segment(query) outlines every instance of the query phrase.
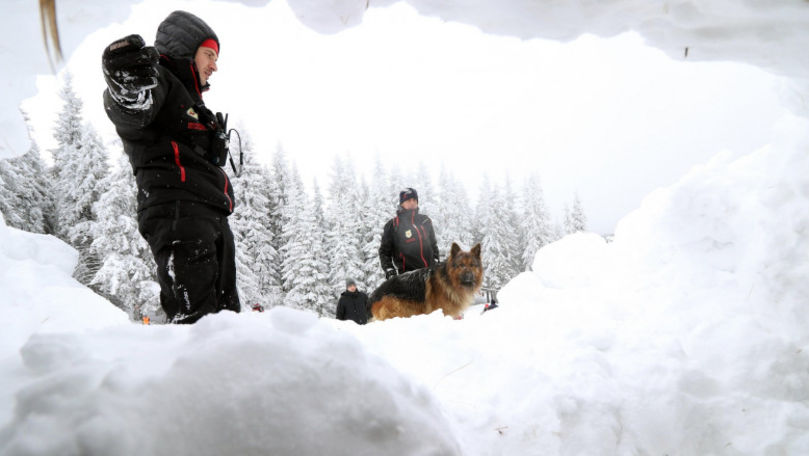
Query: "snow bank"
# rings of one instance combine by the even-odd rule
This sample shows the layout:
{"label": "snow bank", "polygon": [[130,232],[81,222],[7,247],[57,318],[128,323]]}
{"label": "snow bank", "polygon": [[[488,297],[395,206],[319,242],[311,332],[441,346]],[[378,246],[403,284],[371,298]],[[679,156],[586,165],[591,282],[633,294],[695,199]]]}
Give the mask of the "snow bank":
{"label": "snow bank", "polygon": [[[25,0],[4,1],[3,8],[2,25],[4,46],[0,47],[0,59],[3,63],[3,70],[0,74],[0,152],[0,158],[4,158],[22,155],[29,150],[29,140],[25,123],[19,109],[21,101],[37,93],[36,76],[50,73],[51,69],[42,36],[38,3]],[[60,0],[56,7],[62,49],[66,60],[84,39],[89,34],[103,25],[126,18],[129,11],[129,1],[88,0]]]}
{"label": "snow bank", "polygon": [[133,325],[124,313],[70,278],[78,256],[73,249],[53,237],[28,233],[1,225],[0,234],[0,286],[5,292],[0,318],[5,324],[0,341],[0,402],[6,405],[0,409],[0,453],[5,455],[152,454],[460,454],[455,435],[434,396],[376,356],[369,355],[355,339],[310,315],[280,307],[264,314],[223,314],[207,317],[192,327]]}
{"label": "snow bank", "polygon": [[[803,2],[784,0],[763,2],[755,0],[684,0],[672,2],[649,2],[641,0],[623,0],[607,2],[576,0],[563,2],[545,1],[503,0],[496,2],[475,2],[416,0],[405,0],[422,14],[474,25],[487,33],[515,36],[524,39],[537,38],[570,41],[585,33],[609,37],[631,30],[639,32],[651,46],[657,47],[676,59],[725,60],[744,62],[795,78],[809,80],[809,68],[803,53],[809,46],[809,7]],[[331,33],[357,24],[368,7],[388,6],[397,0],[287,0],[301,22],[323,33]]]}
{"label": "snow bank", "polygon": [[192,327],[127,325],[101,330],[82,338],[70,333],[33,336],[20,350],[27,370],[40,374],[18,393],[14,421],[0,436],[2,454],[110,454],[123,455],[230,454],[329,454],[362,455],[460,454],[452,432],[433,396],[378,358],[367,354],[355,339],[308,314],[282,307],[262,314],[234,314],[229,312],[205,318]]}
{"label": "snow bank", "polygon": [[0,223],[0,287],[3,291],[2,302],[0,306],[0,321],[6,322],[0,342],[0,360],[14,352],[35,332],[62,331],[65,327],[77,330],[102,327],[128,322],[126,314],[78,283],[71,276],[78,259],[78,253],[71,247],[52,236],[24,232]]}
{"label": "snow bank", "polygon": [[511,328],[508,333],[539,335],[528,343],[538,354],[525,354],[525,365],[548,373],[547,385],[534,389],[546,393],[530,406],[538,413],[552,411],[560,430],[558,452],[597,454],[807,454],[809,447],[809,314],[805,311],[809,296],[809,180],[804,171],[809,168],[807,121],[800,119],[786,119],[773,144],[734,162],[722,155],[686,175],[677,184],[651,194],[639,209],[620,222],[613,244],[605,244],[592,235],[571,236],[538,252],[533,272],[524,273],[500,291],[501,316],[510,313],[522,328]]}
{"label": "snow bank", "polygon": [[[486,32],[526,38],[545,38],[566,41],[585,33],[611,37],[627,30],[636,30],[653,46],[660,48],[674,58],[684,59],[695,60],[724,60],[745,62],[794,79],[801,94],[809,91],[809,64],[804,56],[809,44],[809,4],[792,0],[683,0],[675,2],[650,2],[643,0],[628,0],[597,2],[580,0],[563,2],[545,1],[503,0],[496,2],[478,2],[406,0],[423,14],[475,25]],[[4,23],[9,36],[16,36],[15,45],[0,49],[0,59],[16,72],[0,72],[0,86],[11,89],[0,92],[0,157],[19,156],[29,148],[23,121],[17,108],[22,100],[35,95],[34,75],[48,73],[48,63],[42,47],[36,4],[23,0],[15,0],[4,8]],[[83,38],[103,24],[123,20],[132,1],[80,1],[61,1],[57,10],[64,51],[68,57]],[[322,33],[332,33],[359,24],[367,8],[390,6],[396,0],[287,0],[300,22]],[[796,100],[793,108],[804,114],[809,106],[799,97],[791,97]],[[269,2],[258,0],[242,0],[249,6],[263,6]]]}

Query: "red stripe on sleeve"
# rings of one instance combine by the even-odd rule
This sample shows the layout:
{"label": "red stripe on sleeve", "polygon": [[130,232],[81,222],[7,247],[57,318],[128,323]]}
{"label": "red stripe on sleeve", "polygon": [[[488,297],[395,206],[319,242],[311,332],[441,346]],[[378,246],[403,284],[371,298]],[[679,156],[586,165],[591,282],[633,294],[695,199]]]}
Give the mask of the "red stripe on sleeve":
{"label": "red stripe on sleeve", "polygon": [[186,182],[186,174],[185,169],[181,163],[180,158],[178,144],[174,141],[170,141],[173,148],[174,152],[175,163],[180,170],[181,182]]}

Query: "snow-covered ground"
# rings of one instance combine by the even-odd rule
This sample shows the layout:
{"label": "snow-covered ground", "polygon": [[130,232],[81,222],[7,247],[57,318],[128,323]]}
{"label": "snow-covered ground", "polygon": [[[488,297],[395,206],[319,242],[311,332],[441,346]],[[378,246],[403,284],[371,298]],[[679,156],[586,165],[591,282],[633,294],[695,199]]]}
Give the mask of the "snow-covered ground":
{"label": "snow-covered ground", "polygon": [[[677,184],[656,191],[618,225],[612,244],[587,233],[570,236],[539,251],[532,271],[520,275],[499,292],[500,308],[459,322],[437,314],[356,326],[279,307],[267,312],[208,316],[192,327],[138,325],[69,277],[77,254],[55,239],[0,226],[0,322],[0,455],[158,454],[535,455],[544,454],[809,454],[809,139],[809,120],[786,116],[768,145],[734,160],[723,154],[686,174]],[[769,2],[742,1],[735,17],[689,14],[687,18],[713,18],[718,24],[701,30],[720,34],[728,55],[757,63],[770,50],[775,68],[796,79],[805,76],[807,64],[797,62],[793,25],[805,24],[806,2]],[[660,19],[639,1],[607,2],[613,10],[603,10],[599,2],[513,2],[506,4],[527,15],[494,16],[492,24],[531,22],[535,4],[570,18],[562,4],[577,5],[585,29],[600,20],[617,28],[622,17]],[[785,22],[783,35],[760,32],[751,37],[734,34],[751,24]],[[676,2],[675,16],[731,4],[706,1]]]}
{"label": "snow-covered ground", "polygon": [[2,367],[0,453],[12,455],[63,454],[424,454],[513,455],[544,454],[809,454],[809,227],[809,121],[787,118],[771,145],[732,162],[721,156],[687,174],[677,184],[654,193],[620,223],[613,243],[587,232],[570,236],[539,251],[532,271],[520,275],[499,293],[500,308],[457,321],[436,314],[357,326],[283,308],[263,313],[223,314],[207,317],[192,327],[137,325],[68,278],[74,252],[50,238],[1,228],[0,285],[8,297],[0,316],[5,325],[0,363]]}

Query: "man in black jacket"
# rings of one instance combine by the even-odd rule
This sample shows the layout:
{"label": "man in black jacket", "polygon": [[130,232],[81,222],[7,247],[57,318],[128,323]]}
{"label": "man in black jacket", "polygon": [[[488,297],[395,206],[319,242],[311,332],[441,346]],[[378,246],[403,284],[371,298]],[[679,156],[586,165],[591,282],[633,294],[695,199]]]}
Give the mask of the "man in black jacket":
{"label": "man in black jacket", "polygon": [[342,293],[337,305],[336,316],[337,320],[352,320],[358,324],[362,325],[367,323],[368,317],[367,295],[357,290],[356,284],[353,279],[346,279],[346,290]]}
{"label": "man in black jacket", "polygon": [[385,273],[386,279],[398,274],[431,266],[439,261],[439,251],[431,219],[427,216],[418,212],[418,194],[414,188],[406,188],[400,192],[399,197],[400,206],[395,217],[387,222],[383,231],[379,253],[381,265]]}
{"label": "man in black jacket", "polygon": [[107,87],[103,95],[107,115],[115,125],[136,177],[139,231],[149,244],[157,265],[161,305],[170,320],[175,323],[193,323],[204,315],[226,309],[238,312],[240,307],[236,284],[234,240],[227,218],[234,208],[233,189],[226,173],[220,166],[224,165],[227,146],[225,118],[215,115],[204,106],[201,94],[209,88],[208,80],[216,70],[220,44],[213,30],[201,19],[187,12],[175,10],[159,25],[154,47],[148,47],[139,35],[130,35],[111,44],[104,50],[101,62]]}

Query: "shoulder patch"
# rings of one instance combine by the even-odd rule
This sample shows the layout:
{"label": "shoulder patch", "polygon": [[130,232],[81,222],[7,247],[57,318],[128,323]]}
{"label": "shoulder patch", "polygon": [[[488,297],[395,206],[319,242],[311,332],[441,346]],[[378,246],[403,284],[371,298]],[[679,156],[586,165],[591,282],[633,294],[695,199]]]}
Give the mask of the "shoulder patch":
{"label": "shoulder patch", "polygon": [[186,114],[196,120],[199,120],[199,117],[195,110],[191,106],[186,112]]}

